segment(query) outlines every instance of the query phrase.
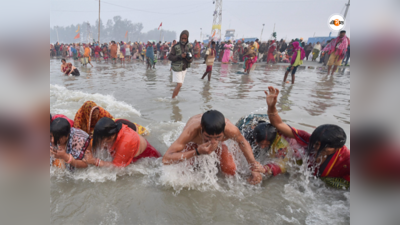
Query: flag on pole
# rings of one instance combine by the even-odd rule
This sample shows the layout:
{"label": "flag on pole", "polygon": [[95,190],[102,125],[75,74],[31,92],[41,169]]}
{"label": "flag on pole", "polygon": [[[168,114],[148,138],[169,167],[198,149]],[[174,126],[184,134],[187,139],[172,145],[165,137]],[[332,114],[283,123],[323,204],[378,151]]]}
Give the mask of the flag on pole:
{"label": "flag on pole", "polygon": [[80,25],[78,25],[78,30],[77,28],[76,32],[79,32],[80,28]]}
{"label": "flag on pole", "polygon": [[125,37],[126,39],[128,35],[128,31],[126,31]]}
{"label": "flag on pole", "polygon": [[160,27],[162,27],[162,22],[161,22],[158,28],[159,31]]}
{"label": "flag on pole", "polygon": [[213,37],[214,37],[216,32],[215,30],[212,36]]}
{"label": "flag on pole", "polygon": [[79,39],[80,37],[80,33],[79,33],[73,38],[75,39]]}

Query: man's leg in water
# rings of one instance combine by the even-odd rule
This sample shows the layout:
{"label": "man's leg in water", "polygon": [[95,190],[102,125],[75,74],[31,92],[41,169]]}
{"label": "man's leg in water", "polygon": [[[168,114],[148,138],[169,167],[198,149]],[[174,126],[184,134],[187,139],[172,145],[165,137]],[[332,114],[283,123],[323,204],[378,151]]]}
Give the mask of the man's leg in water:
{"label": "man's leg in water", "polygon": [[328,65],[328,70],[327,75],[329,75],[332,67],[332,65]]}
{"label": "man's leg in water", "polygon": [[211,72],[209,72],[208,75],[208,81],[210,81],[211,77]]}
{"label": "man's leg in water", "polygon": [[221,171],[226,175],[235,175],[236,171],[236,165],[232,155],[229,151],[227,146],[224,144],[222,144],[222,148],[219,153],[220,157],[220,163]]}
{"label": "man's leg in water", "polygon": [[176,86],[172,96],[172,98],[175,98],[177,96],[184,81],[187,70],[185,70],[183,71],[177,72],[173,71],[173,82],[177,83],[177,86]]}
{"label": "man's leg in water", "polygon": [[205,72],[202,77],[201,79],[204,79],[205,75],[206,76],[208,72]]}
{"label": "man's leg in water", "polygon": [[178,94],[182,85],[182,83],[177,83],[177,84],[173,92],[172,98],[175,98]]}
{"label": "man's leg in water", "polygon": [[[338,66],[336,64],[333,68],[331,75],[333,75],[335,71],[336,71]],[[329,75],[329,72],[328,73]]]}

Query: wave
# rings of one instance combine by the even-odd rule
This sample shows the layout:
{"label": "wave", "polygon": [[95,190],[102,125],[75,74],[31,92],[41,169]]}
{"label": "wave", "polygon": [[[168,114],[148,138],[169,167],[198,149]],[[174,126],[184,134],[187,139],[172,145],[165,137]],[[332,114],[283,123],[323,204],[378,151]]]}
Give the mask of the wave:
{"label": "wave", "polygon": [[122,101],[117,101],[114,96],[108,95],[104,95],[97,93],[93,94],[87,93],[80,91],[74,90],[70,90],[63,86],[50,84],[50,97],[51,103],[50,109],[52,113],[57,114],[63,114],[73,119],[78,109],[82,106],[84,102],[91,100],[108,111],[116,118],[123,118],[133,116],[131,115],[141,116],[140,112],[132,106]]}

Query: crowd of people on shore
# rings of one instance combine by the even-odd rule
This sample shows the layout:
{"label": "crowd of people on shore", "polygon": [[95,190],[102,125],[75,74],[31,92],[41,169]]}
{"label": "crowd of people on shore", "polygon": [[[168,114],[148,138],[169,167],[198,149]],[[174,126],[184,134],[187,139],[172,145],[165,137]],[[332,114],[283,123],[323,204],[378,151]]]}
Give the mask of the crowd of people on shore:
{"label": "crowd of people on shore", "polygon": [[[224,63],[232,63],[245,62],[248,51],[253,50],[257,57],[256,62],[279,63],[288,63],[291,61],[296,48],[294,43],[298,42],[300,47],[305,50],[305,60],[315,61],[319,58],[319,62],[327,65],[331,53],[326,48],[334,38],[327,41],[307,44],[303,40],[303,38],[292,39],[289,43],[282,39],[280,41],[274,40],[270,40],[266,42],[261,42],[257,39],[254,41],[244,42],[244,40],[215,42],[215,60]],[[72,58],[75,60],[81,59],[84,65],[89,64],[92,58],[98,61],[107,61],[111,58],[119,61],[123,63],[132,59],[140,59],[145,62],[147,55],[155,54],[152,61],[159,60],[167,60],[172,47],[178,42],[175,40],[172,42],[157,42],[124,42],[122,41],[117,43],[113,41],[101,44],[97,43],[82,44],[78,43],[64,44],[62,43],[50,44],[50,57],[58,56],[64,58]],[[198,60],[205,56],[206,51],[211,47],[211,41],[207,44],[195,41],[191,45],[193,52],[193,59]],[[347,65],[350,57],[350,44],[348,44],[346,53],[340,65]],[[152,51],[147,53],[149,47],[152,47]]]}

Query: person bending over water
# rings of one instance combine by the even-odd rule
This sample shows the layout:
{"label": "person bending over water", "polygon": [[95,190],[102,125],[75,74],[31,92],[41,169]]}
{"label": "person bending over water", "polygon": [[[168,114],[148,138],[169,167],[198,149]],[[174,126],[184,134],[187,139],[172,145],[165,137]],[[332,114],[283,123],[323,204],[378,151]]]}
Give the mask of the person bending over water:
{"label": "person bending over water", "polygon": [[91,150],[91,139],[87,133],[79,129],[71,127],[69,122],[64,118],[56,118],[51,122],[50,127],[50,161],[51,165],[56,166],[62,168],[66,168],[73,172],[75,168],[87,168],[87,163],[81,160],[85,157],[84,156],[86,150]]}
{"label": "person bending over water", "polygon": [[[336,125],[329,124],[325,124],[318,127],[310,134],[308,132],[296,129],[284,123],[279,115],[276,108],[277,98],[279,94],[279,90],[269,86],[269,93],[265,91],[268,108],[268,118],[270,119],[272,126],[276,128],[277,132],[274,140],[271,144],[271,137],[265,137],[270,140],[264,143],[272,146],[269,151],[272,162],[267,164],[261,171],[256,170],[265,174],[275,176],[286,171],[286,163],[288,160],[288,148],[293,147],[293,155],[301,159],[301,154],[308,154],[308,167],[313,170],[313,175],[322,179],[327,185],[338,188],[348,188],[350,185],[350,151],[345,145],[347,137],[343,129]],[[301,153],[301,149],[306,151]]]}
{"label": "person bending over water", "polygon": [[260,163],[255,160],[250,146],[237,127],[236,127],[218,111],[214,110],[210,110],[202,114],[193,116],[187,123],[182,133],[179,137],[168,149],[164,156],[162,161],[164,165],[175,164],[185,160],[188,160],[199,155],[215,152],[219,155],[220,161],[220,168],[226,175],[234,175],[236,172],[236,165],[232,156],[227,147],[223,142],[229,139],[232,139],[237,142],[251,168],[252,177],[248,181],[253,184],[261,183],[262,178],[261,174],[254,170],[258,168],[258,171],[262,171],[263,168]]}
{"label": "person bending over water", "polygon": [[97,105],[95,102],[91,101],[86,101],[77,112],[74,119],[74,127],[77,128],[81,129],[89,134],[93,134],[94,128],[96,124],[101,118],[106,117],[113,119],[113,116],[107,111],[103,108]]}
{"label": "person bending over water", "polygon": [[79,76],[80,74],[79,70],[70,63],[67,63],[65,75],[70,75]]}
{"label": "person bending over water", "polygon": [[93,157],[92,153],[90,150],[86,152],[84,161],[92,165],[99,167],[115,166],[118,167],[125,167],[132,163],[133,163],[142,158],[158,158],[162,156],[149,142],[125,124],[115,122],[110,118],[104,117],[98,121],[94,129],[93,140],[93,147],[94,151],[102,151],[105,146],[113,158],[113,161],[104,161]]}
{"label": "person bending over water", "polygon": [[65,59],[61,59],[62,64],[61,65],[61,72],[65,74],[67,68],[67,64]]}

